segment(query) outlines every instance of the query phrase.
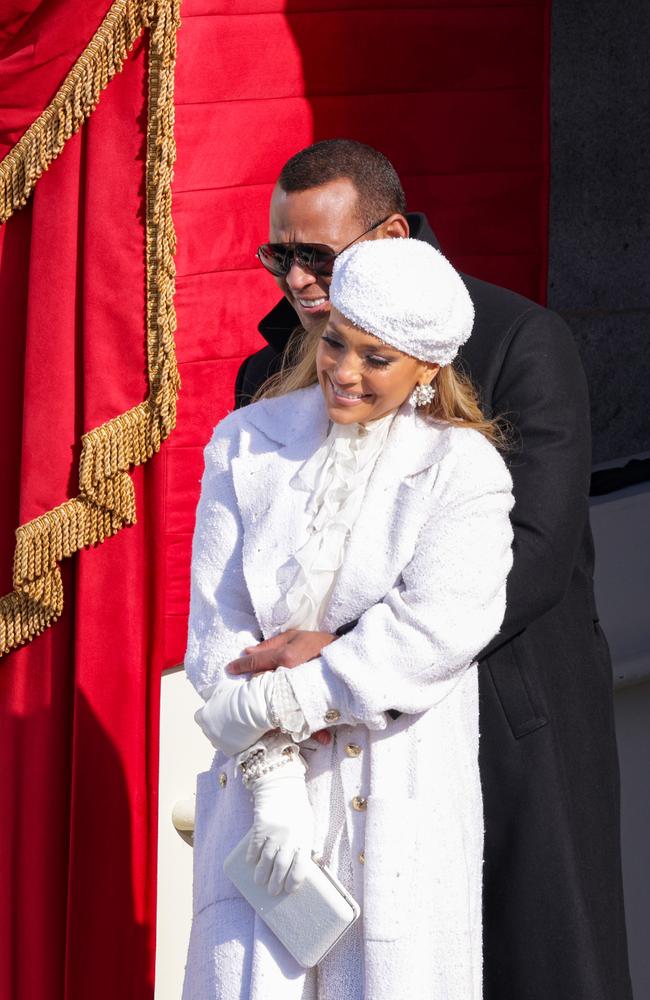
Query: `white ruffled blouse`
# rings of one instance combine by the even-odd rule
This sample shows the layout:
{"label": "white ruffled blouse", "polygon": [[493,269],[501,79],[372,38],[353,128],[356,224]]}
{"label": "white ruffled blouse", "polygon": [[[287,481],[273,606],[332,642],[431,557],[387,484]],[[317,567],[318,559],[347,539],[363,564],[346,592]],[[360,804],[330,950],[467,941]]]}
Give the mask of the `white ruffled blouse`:
{"label": "white ruffled blouse", "polygon": [[306,507],[307,519],[301,543],[295,554],[278,570],[278,582],[285,596],[276,606],[273,619],[278,631],[293,629],[318,630],[322,619],[339,569],[343,561],[347,541],[360,511],[367,484],[379,454],[385,442],[395,415],[395,411],[365,425],[358,424],[344,425],[333,423],[325,441],[302,466],[291,482],[293,488],[307,491],[311,494]]}
{"label": "white ruffled blouse", "polygon": [[[390,430],[396,411],[364,425],[359,424],[343,425],[333,423],[324,442],[299,470],[290,483],[293,488],[310,492],[301,542],[296,552],[278,571],[278,583],[284,596],[275,607],[273,617],[276,633],[294,629],[317,631],[324,615],[337,575],[343,561],[347,541],[360,511],[368,481]],[[290,671],[280,667],[275,673],[272,701],[275,716],[281,721],[282,728],[300,742],[310,733],[305,727],[305,720],[290,683]]]}

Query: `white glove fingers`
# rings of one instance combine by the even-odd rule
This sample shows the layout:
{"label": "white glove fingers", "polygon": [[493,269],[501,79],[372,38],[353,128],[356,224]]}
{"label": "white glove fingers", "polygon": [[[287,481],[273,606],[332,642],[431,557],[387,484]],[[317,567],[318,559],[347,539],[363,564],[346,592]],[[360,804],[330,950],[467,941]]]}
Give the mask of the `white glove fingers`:
{"label": "white glove fingers", "polygon": [[269,880],[271,876],[276,855],[278,852],[278,846],[274,841],[267,839],[263,847],[254,872],[254,883],[260,886],[268,886]]}
{"label": "white glove fingers", "polygon": [[254,866],[254,880],[257,885],[266,887],[270,895],[279,895],[283,890],[295,891],[307,876],[313,841],[313,814],[306,788],[304,761],[295,753],[289,758],[282,756],[286,743],[281,739],[275,750],[276,758],[269,761],[269,770],[256,777],[250,784],[254,802],[254,817],[247,857],[248,862]]}
{"label": "white glove fingers", "polygon": [[269,893],[273,896],[279,895],[285,889],[285,880],[294,860],[294,847],[282,846],[275,857],[271,874],[267,887]]}
{"label": "white glove fingers", "polygon": [[286,876],[284,886],[286,892],[289,893],[296,891],[306,878],[311,860],[311,854],[307,850],[303,849],[298,851],[294,854],[293,862]]}
{"label": "white glove fingers", "polygon": [[253,834],[251,838],[248,846],[246,858],[247,862],[255,865],[259,862],[262,850],[266,842],[267,838],[265,835],[257,835]]}

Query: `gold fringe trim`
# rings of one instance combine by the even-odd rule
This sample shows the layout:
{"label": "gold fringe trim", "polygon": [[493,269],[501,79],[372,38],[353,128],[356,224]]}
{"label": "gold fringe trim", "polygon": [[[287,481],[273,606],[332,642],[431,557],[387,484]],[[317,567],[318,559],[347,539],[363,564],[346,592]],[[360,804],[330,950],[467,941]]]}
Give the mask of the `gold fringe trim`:
{"label": "gold fringe trim", "polygon": [[174,255],[176,246],[171,207],[171,188],[176,151],[174,135],[174,75],[180,0],[117,0],[51,103],[0,164],[0,221],[25,204],[38,178],[94,108],[104,87],[121,67],[131,47],[144,27],[149,27],[147,151],[146,166],[146,247],[148,399],[83,435],[79,474],[80,495],[17,528],[13,575],[14,592],[0,598],[0,656],[30,640],[56,621],[63,610],[63,587],[58,562],[85,547],[98,544],[136,520],[135,493],[129,469],[150,459],[175,426],[177,397],[180,386],[174,343],[176,324],[174,305],[175,281]]}
{"label": "gold fringe trim", "polygon": [[4,223],[15,211],[25,205],[38,179],[60,153],[68,139],[77,131],[96,106],[101,93],[116,73],[120,71],[129,51],[148,22],[151,5],[137,0],[116,0],[90,42],[69,73],[50,104],[34,122],[0,164],[0,224]]}

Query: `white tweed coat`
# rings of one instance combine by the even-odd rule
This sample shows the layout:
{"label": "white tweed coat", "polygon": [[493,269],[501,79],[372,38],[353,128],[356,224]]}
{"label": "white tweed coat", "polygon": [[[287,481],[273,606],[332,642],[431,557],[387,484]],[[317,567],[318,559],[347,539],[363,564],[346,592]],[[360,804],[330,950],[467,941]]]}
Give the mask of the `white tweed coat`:
{"label": "white tweed coat", "polygon": [[[505,580],[511,565],[511,479],[499,454],[478,432],[424,421],[407,402],[399,411],[371,478],[321,627],[329,631],[358,618],[356,628],[324,649],[319,659],[292,670],[292,684],[313,732],[338,712],[339,767],[347,806],[346,821],[354,868],[353,890],[363,909],[365,1000],[481,1000],[481,877],[483,826],[478,764],[478,698],[475,656],[499,629],[505,609]],[[217,685],[244,682],[224,674],[224,666],[245,647],[279,630],[271,615],[281,596],[275,574],[296,548],[308,496],[290,481],[327,434],[328,420],[319,386],[236,410],[218,425],[205,452],[205,467],[193,546],[191,605],[186,670],[191,681],[206,699]],[[222,873],[223,858],[251,825],[251,801],[228,758],[217,752],[212,769],[198,777],[194,883],[194,915],[184,994],[185,1000],[301,1000],[304,975]],[[330,780],[323,763],[330,755],[316,751],[310,755],[309,790],[317,823],[316,850],[327,827]],[[386,715],[388,708],[405,713],[395,721]]]}

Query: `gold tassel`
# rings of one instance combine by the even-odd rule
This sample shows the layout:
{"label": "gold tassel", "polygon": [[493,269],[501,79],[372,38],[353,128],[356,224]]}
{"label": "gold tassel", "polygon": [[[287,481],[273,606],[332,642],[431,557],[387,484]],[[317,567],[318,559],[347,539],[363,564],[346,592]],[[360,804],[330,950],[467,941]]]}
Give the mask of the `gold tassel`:
{"label": "gold tassel", "polygon": [[174,75],[180,0],[115,0],[97,32],[64,81],[52,102],[0,164],[0,223],[25,204],[35,184],[97,104],[101,92],[120,69],[130,49],[145,26],[150,28],[146,177],[147,362],[150,393],[145,401],[83,435],[79,472],[80,495],[17,528],[13,576],[14,591],[0,599],[0,656],[31,640],[60,617],[63,607],[63,587],[58,562],[83,548],[100,543],[136,520],[135,492],[129,469],[150,459],[175,426],[177,399],[180,383],[175,353],[175,234],[172,217],[171,188],[176,151],[174,135]]}

